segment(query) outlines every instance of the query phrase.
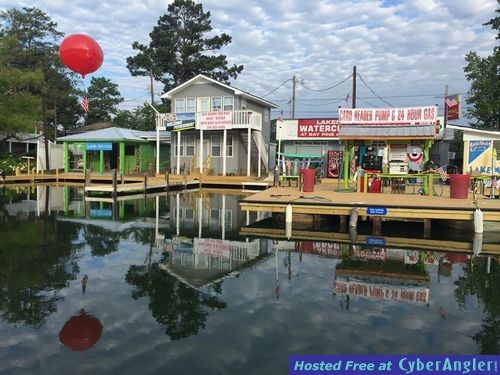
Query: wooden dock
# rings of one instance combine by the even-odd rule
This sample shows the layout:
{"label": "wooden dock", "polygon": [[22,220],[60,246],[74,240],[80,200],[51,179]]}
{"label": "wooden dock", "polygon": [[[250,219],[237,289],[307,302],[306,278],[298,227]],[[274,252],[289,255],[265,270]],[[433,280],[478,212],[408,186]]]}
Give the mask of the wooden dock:
{"label": "wooden dock", "polygon": [[240,206],[243,211],[268,212],[285,214],[289,210],[294,215],[298,214],[321,215],[339,215],[343,221],[350,217],[356,221],[358,216],[367,217],[377,223],[390,220],[400,220],[423,221],[425,226],[430,226],[430,219],[473,221],[475,211],[477,207],[483,212],[483,221],[500,222],[500,199],[490,199],[484,196],[478,196],[475,203],[471,193],[467,199],[455,199],[449,198],[449,191],[444,192],[442,197],[411,194],[361,193],[337,189],[337,184],[322,180],[325,182],[314,186],[314,192],[301,193],[297,187],[274,187],[252,195],[240,201]]}

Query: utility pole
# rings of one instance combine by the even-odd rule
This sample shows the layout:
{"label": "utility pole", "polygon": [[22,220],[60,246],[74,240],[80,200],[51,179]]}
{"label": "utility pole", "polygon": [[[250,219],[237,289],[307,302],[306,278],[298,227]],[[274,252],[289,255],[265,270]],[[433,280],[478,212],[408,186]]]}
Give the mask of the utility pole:
{"label": "utility pole", "polygon": [[445,85],[445,89],[444,98],[445,102],[444,103],[444,114],[443,129],[446,129],[447,123],[448,111],[448,107],[446,103],[446,100],[448,96],[448,85]]}
{"label": "utility pole", "polygon": [[356,79],[357,75],[356,70],[356,66],[353,66],[353,79],[352,96],[352,108],[356,108]]}
{"label": "utility pole", "polygon": [[291,99],[292,104],[291,115],[291,119],[294,119],[295,117],[295,103],[296,97],[295,93],[296,89],[296,78],[294,74],[293,78],[292,93],[292,101]]}
{"label": "utility pole", "polygon": [[150,83],[151,97],[151,103],[154,107],[154,97],[153,80],[153,76],[152,69],[149,70],[150,79]]}

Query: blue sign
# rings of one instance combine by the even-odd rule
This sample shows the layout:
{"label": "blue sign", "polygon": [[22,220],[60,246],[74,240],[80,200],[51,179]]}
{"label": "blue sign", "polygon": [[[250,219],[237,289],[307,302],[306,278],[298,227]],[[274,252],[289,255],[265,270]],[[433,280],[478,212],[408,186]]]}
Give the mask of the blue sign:
{"label": "blue sign", "polygon": [[95,142],[89,142],[87,143],[86,144],[86,150],[89,151],[111,151],[112,149],[112,143],[110,142],[103,142],[99,143]]}
{"label": "blue sign", "polygon": [[386,239],[385,238],[371,237],[367,237],[366,240],[366,245],[371,246],[381,247],[385,247],[386,243]]}
{"label": "blue sign", "polygon": [[290,355],[289,360],[289,375],[325,374],[346,375],[433,375],[437,374],[456,375],[463,375],[467,374],[482,375],[498,374],[500,358],[498,355]]}
{"label": "blue sign", "polygon": [[367,207],[367,215],[387,215],[387,208],[385,207]]}
{"label": "blue sign", "polygon": [[90,216],[93,217],[108,217],[106,218],[112,217],[112,209],[90,209]]}
{"label": "blue sign", "polygon": [[470,164],[491,147],[492,143],[492,141],[488,140],[478,140],[476,141],[469,141],[469,152],[468,163]]}

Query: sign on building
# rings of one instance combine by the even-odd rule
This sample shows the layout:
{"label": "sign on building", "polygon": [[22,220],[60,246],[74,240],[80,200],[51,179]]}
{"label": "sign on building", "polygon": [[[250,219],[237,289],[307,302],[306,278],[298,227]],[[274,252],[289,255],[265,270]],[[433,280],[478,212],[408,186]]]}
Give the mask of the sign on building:
{"label": "sign on building", "polygon": [[199,124],[197,124],[197,128],[201,130],[217,130],[232,129],[232,111],[212,111],[210,112],[201,112],[199,118]]}
{"label": "sign on building", "polygon": [[343,125],[436,125],[437,117],[437,106],[428,106],[424,107],[392,108],[339,108],[339,122]]}

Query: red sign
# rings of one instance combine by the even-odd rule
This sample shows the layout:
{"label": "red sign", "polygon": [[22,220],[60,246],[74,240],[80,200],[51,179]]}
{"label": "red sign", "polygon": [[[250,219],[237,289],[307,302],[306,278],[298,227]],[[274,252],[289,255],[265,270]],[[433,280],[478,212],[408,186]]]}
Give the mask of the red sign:
{"label": "red sign", "polygon": [[437,118],[437,106],[428,106],[426,107],[394,108],[357,108],[353,109],[343,108],[339,109],[339,121],[342,125],[346,124],[357,125],[435,125]]}
{"label": "red sign", "polygon": [[338,137],[339,127],[340,127],[339,123],[337,119],[298,119],[297,136],[300,138],[334,138]]}

